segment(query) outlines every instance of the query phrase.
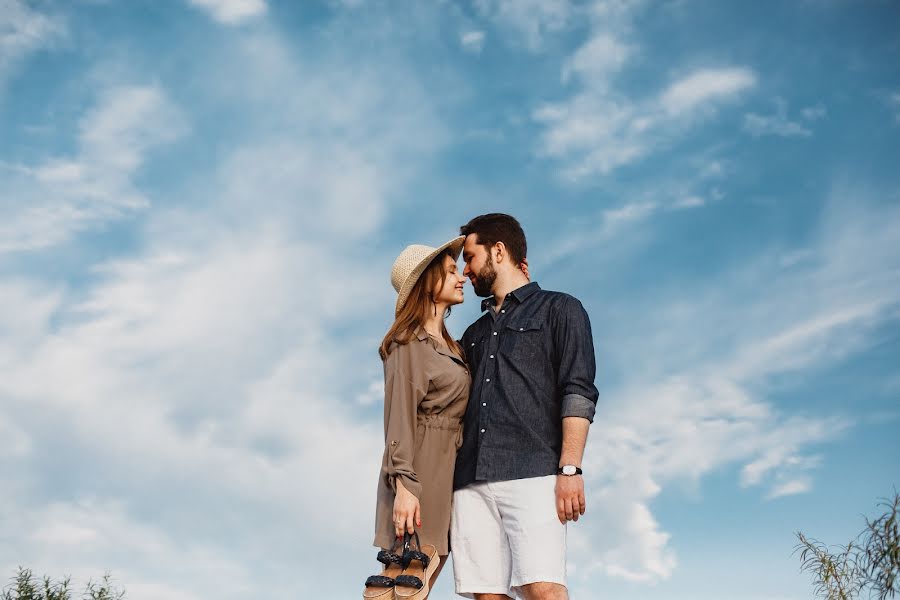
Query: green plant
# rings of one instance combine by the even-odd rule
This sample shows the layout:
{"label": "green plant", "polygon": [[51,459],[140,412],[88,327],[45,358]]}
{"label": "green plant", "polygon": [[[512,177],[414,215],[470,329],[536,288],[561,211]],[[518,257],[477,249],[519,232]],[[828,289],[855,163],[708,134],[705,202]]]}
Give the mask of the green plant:
{"label": "green plant", "polygon": [[856,538],[845,545],[833,549],[797,531],[799,542],[795,551],[800,553],[801,569],[812,574],[815,596],[829,600],[852,600],[867,590],[870,595],[882,600],[893,598],[900,589],[900,531],[897,515],[900,504],[900,496],[895,492],[893,501],[885,500],[877,504],[886,511],[874,520],[865,519],[866,527]]}
{"label": "green plant", "polygon": [[[6,586],[0,595],[0,600],[72,600],[71,581],[69,577],[54,583],[50,578],[46,576],[38,580],[30,569],[19,567],[10,584]],[[82,600],[122,600],[125,596],[124,590],[117,589],[112,585],[110,576],[107,572],[99,582],[90,581],[81,596]]]}

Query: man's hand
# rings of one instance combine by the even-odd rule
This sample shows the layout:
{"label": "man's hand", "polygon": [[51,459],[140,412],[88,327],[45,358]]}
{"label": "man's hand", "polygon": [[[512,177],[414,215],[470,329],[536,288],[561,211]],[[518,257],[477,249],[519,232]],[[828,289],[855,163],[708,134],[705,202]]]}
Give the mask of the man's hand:
{"label": "man's hand", "polygon": [[570,476],[562,475],[558,475],[555,489],[556,495],[556,504],[558,517],[561,523],[565,524],[568,521],[577,521],[581,515],[585,514],[586,504],[584,490],[584,481],[582,475],[574,475]]}

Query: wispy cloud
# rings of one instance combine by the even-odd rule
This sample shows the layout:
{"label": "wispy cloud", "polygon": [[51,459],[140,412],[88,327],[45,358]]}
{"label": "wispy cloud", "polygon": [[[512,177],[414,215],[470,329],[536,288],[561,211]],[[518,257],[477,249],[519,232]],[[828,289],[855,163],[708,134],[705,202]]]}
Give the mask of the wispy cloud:
{"label": "wispy cloud", "polygon": [[756,82],[756,76],[750,69],[741,67],[729,67],[716,69],[700,69],[675,82],[664,91],[660,99],[660,103],[663,109],[670,114],[677,115],[690,111],[710,102],[730,98],[754,86]]}
{"label": "wispy cloud", "polygon": [[894,119],[895,123],[900,124],[900,92],[895,92],[889,95],[888,103],[889,107],[893,110],[894,114]]}
{"label": "wispy cloud", "polygon": [[214,20],[225,25],[239,25],[256,19],[266,13],[268,8],[266,0],[189,0],[190,4],[207,12]]}
{"label": "wispy cloud", "polygon": [[475,54],[479,54],[483,49],[485,41],[485,33],[482,31],[468,31],[460,35],[460,44],[465,51]]}
{"label": "wispy cloud", "polygon": [[82,118],[77,137],[78,152],[75,156],[55,157],[35,165],[6,165],[6,170],[14,176],[0,180],[0,184],[8,196],[18,200],[7,213],[8,217],[0,227],[0,253],[44,248],[66,241],[74,233],[107,221],[119,219],[148,206],[149,200],[138,190],[133,181],[146,156],[154,147],[174,141],[186,132],[186,125],[180,112],[157,86],[118,86],[103,91],[96,106]]}
{"label": "wispy cloud", "polygon": [[827,108],[822,104],[815,104],[817,105],[806,107],[801,110],[801,114],[804,119],[810,121],[818,120],[824,118],[827,114]]}
{"label": "wispy cloud", "polygon": [[[308,554],[309,543],[328,553],[349,547],[354,571],[363,572],[369,561],[372,496],[355,492],[331,496],[347,482],[374,492],[383,440],[380,425],[362,415],[378,398],[376,336],[392,291],[383,274],[392,259],[368,247],[385,225],[389,198],[399,203],[410,172],[442,144],[443,131],[426,97],[401,63],[353,59],[354,69],[344,68],[351,53],[318,54],[301,64],[278,35],[251,31],[229,54],[204,65],[205,90],[230,81],[235,68],[249,75],[230,91],[251,134],[226,148],[213,167],[183,184],[180,202],[142,213],[134,253],[95,263],[79,287],[47,285],[27,274],[18,280],[0,280],[0,432],[21,432],[2,438],[0,466],[10,479],[0,504],[2,526],[18,543],[0,548],[0,563],[7,572],[23,561],[40,571],[86,579],[108,569],[127,582],[129,597],[144,600],[164,598],[246,598],[252,564],[266,572],[267,589],[290,591],[300,578],[322,577],[325,572]],[[124,215],[151,205],[133,182],[156,146],[175,140],[190,127],[191,112],[174,107],[160,86],[113,87],[82,117],[73,155],[14,168],[15,182],[34,193],[62,188],[46,200],[46,211],[86,211],[107,200]],[[35,214],[23,212],[2,230],[11,248],[43,247],[111,214],[93,212],[48,234]],[[84,475],[84,483],[74,475],[55,489],[38,491],[28,473],[57,469]],[[321,458],[326,448],[331,459],[349,466],[322,479]],[[334,345],[335,332],[349,325],[363,332]],[[97,180],[103,194],[80,200],[88,183]],[[15,527],[7,527],[6,515],[21,516]],[[324,506],[340,523],[321,517]]]}
{"label": "wispy cloud", "polygon": [[606,32],[601,32],[578,49],[566,62],[562,71],[562,79],[564,83],[570,80],[573,76],[577,76],[588,85],[603,85],[609,76],[619,71],[634,50],[611,34]]}
{"label": "wispy cloud", "polygon": [[[606,352],[607,370],[626,370],[625,382],[608,392],[593,428],[586,461],[597,466],[588,489],[606,535],[578,541],[589,559],[578,559],[576,578],[597,571],[637,581],[651,581],[671,576],[677,560],[667,544],[666,524],[654,519],[648,503],[670,484],[695,482],[726,465],[741,465],[739,484],[749,489],[759,487],[768,500],[806,492],[814,488],[814,473],[823,463],[815,448],[847,434],[857,424],[854,416],[782,412],[766,395],[767,381],[780,374],[835,364],[871,345],[879,325],[896,320],[900,299],[900,265],[891,249],[900,242],[898,211],[870,204],[850,210],[838,200],[850,193],[846,184],[837,184],[808,253],[811,258],[786,270],[778,258],[764,253],[740,268],[698,286],[690,285],[671,290],[671,296],[656,294],[647,304],[627,297],[620,308],[607,296],[603,304],[617,317],[600,325],[608,339],[633,340]],[[626,515],[645,514],[647,518],[631,520]]]}
{"label": "wispy cloud", "polygon": [[567,26],[574,12],[572,4],[567,0],[475,0],[475,6],[480,15],[496,24],[500,29],[509,32],[512,40],[521,40],[529,50],[536,52],[542,48],[545,36],[561,31]]}
{"label": "wispy cloud", "polygon": [[[782,98],[776,98],[775,103],[776,109],[775,114],[766,116],[753,113],[745,114],[743,129],[754,137],[773,135],[785,137],[808,137],[812,135],[812,131],[801,123],[789,120],[787,113],[787,104]],[[815,120],[824,116],[826,110],[820,107],[806,108],[802,113],[805,120]]]}
{"label": "wispy cloud", "polygon": [[589,39],[565,61],[561,74],[562,80],[577,85],[577,91],[567,100],[542,104],[533,111],[532,118],[543,127],[538,153],[561,162],[563,177],[577,181],[596,174],[604,174],[638,161],[682,135],[693,123],[711,113],[711,109],[735,98],[755,85],[757,75],[747,67],[700,68],[687,73],[657,93],[638,98],[626,96],[615,85],[617,76],[626,68],[629,60],[641,50],[632,39],[631,21],[639,3],[599,3],[592,8],[593,32]]}
{"label": "wispy cloud", "polygon": [[53,16],[40,12],[22,0],[0,0],[0,90],[11,71],[27,54],[51,44],[66,33],[65,21],[59,16]]}

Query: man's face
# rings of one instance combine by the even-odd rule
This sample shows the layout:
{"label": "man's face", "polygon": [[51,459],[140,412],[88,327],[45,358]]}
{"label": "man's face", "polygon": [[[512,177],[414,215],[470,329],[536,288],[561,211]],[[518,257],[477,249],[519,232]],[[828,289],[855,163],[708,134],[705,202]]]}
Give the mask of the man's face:
{"label": "man's face", "polygon": [[465,264],[463,275],[470,280],[477,296],[482,297],[492,296],[492,288],[497,276],[491,256],[487,249],[478,243],[477,234],[469,234],[466,238],[463,250],[463,257]]}

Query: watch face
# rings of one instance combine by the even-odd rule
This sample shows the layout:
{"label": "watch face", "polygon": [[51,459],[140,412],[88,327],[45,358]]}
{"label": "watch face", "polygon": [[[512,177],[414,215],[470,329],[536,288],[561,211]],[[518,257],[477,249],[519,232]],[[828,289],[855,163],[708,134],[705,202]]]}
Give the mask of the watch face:
{"label": "watch face", "polygon": [[576,474],[576,467],[573,465],[564,465],[562,469],[564,475],[572,475]]}

